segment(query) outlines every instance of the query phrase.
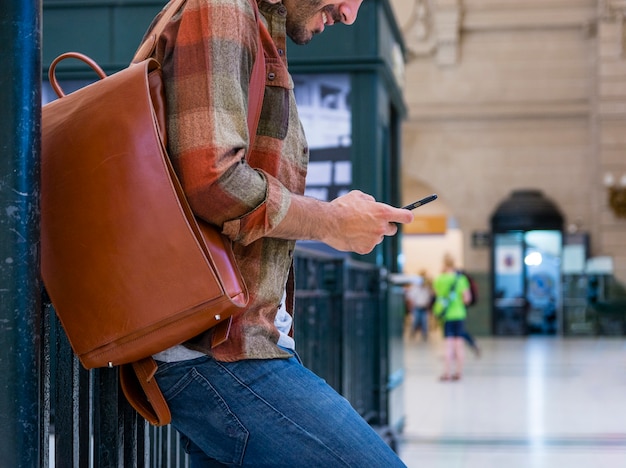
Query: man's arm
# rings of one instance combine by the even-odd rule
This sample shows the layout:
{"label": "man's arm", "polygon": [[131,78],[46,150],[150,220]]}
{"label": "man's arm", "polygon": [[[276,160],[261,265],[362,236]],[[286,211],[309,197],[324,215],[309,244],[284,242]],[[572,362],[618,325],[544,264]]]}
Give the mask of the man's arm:
{"label": "man's arm", "polygon": [[378,202],[371,196],[355,190],[330,202],[324,202],[308,197],[292,195],[287,215],[271,233],[270,237],[295,240],[315,240],[323,242],[338,250],[364,254],[368,253],[387,236],[395,235],[398,229],[397,223],[409,223],[414,219],[411,211],[397,208]]}

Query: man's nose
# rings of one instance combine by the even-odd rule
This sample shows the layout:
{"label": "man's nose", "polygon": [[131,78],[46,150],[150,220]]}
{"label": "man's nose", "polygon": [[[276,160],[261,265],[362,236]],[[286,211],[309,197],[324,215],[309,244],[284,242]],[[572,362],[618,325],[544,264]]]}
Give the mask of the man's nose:
{"label": "man's nose", "polygon": [[359,8],[363,0],[347,0],[339,5],[339,10],[343,23],[349,25],[353,24],[356,20]]}

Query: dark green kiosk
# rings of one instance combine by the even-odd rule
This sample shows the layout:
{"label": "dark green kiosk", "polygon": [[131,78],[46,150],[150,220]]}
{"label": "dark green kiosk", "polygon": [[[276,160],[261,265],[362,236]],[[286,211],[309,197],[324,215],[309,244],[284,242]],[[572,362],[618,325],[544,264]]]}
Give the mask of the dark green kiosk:
{"label": "dark green kiosk", "polygon": [[[311,161],[307,179],[307,195],[326,200],[330,200],[354,188],[375,196],[377,200],[397,206],[401,203],[400,171],[401,123],[406,113],[402,92],[404,44],[388,0],[366,0],[361,6],[357,20],[353,26],[333,25],[304,47],[290,43],[287,51],[300,114],[311,150]],[[358,256],[336,252],[316,243],[299,243],[296,258],[297,289],[296,338],[303,361],[344,395],[355,407],[394,447],[404,422],[402,336],[404,309],[401,287],[388,281],[388,273],[399,272],[400,235],[387,239],[368,255]],[[54,98],[46,82],[48,66],[57,55],[70,50],[84,53],[93,58],[108,75],[127,66],[149,23],[166,2],[150,0],[43,0],[43,32],[44,102]],[[79,61],[67,60],[58,65],[57,73],[67,93],[94,80],[95,74]]]}

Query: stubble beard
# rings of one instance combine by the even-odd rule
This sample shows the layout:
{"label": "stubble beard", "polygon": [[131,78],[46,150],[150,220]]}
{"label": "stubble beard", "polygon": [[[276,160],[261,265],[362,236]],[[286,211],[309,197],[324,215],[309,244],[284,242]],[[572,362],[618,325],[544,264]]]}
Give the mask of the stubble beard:
{"label": "stubble beard", "polygon": [[322,31],[317,30],[312,30],[307,29],[307,23],[314,16],[319,14],[323,4],[322,0],[301,0],[295,5],[291,4],[286,20],[286,32],[293,42],[299,45],[304,45],[311,41],[314,35]]}

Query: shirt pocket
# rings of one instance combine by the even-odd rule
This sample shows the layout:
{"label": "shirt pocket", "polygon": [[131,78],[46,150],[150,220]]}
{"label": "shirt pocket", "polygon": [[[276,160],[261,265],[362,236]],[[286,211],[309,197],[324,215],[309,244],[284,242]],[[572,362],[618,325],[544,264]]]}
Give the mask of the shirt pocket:
{"label": "shirt pocket", "polygon": [[270,58],[266,57],[266,84],[261,113],[257,130],[257,134],[283,140],[286,138],[288,132],[290,109],[290,94],[293,88],[288,72],[284,64],[280,59]]}

